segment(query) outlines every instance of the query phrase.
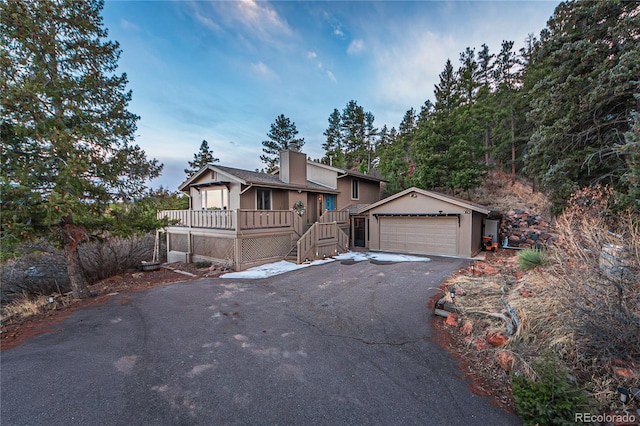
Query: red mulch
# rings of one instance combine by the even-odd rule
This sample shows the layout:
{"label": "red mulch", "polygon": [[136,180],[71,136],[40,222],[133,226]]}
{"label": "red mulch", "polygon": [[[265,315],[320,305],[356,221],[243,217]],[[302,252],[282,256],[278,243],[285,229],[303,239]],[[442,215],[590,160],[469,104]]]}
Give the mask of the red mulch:
{"label": "red mulch", "polygon": [[[446,324],[446,319],[438,316],[431,321],[434,339],[439,345],[449,352],[452,357],[458,362],[461,370],[469,381],[469,388],[475,395],[491,398],[493,403],[510,412],[515,413],[515,401],[513,396],[509,374],[502,369],[495,361],[494,352],[490,350],[478,350],[468,345],[460,328],[451,326]],[[500,264],[506,258],[514,256],[514,252],[510,250],[500,250],[496,253],[486,252],[486,264]],[[448,285],[446,281],[440,288],[441,292],[435,295],[428,301],[427,309],[433,309],[437,301],[445,294]],[[458,274],[466,274],[467,270],[461,270]]]}

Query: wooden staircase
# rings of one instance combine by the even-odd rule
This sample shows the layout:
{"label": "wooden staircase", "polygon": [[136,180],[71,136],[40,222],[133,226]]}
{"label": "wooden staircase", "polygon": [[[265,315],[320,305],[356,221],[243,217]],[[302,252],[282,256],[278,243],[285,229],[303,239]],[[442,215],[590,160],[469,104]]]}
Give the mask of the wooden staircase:
{"label": "wooden staircase", "polygon": [[346,252],[349,248],[349,237],[339,227],[337,222],[327,223],[322,223],[316,222],[300,237],[285,259],[299,264],[304,263],[307,259],[314,260],[332,256],[339,252]]}
{"label": "wooden staircase", "polygon": [[292,248],[288,255],[285,258],[285,260],[290,262],[297,263],[298,261],[298,249],[297,242]]}

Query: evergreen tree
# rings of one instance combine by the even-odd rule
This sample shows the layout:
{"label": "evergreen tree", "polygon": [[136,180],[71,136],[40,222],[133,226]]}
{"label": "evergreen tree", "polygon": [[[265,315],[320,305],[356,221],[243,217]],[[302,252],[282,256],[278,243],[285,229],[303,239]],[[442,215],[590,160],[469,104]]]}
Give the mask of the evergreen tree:
{"label": "evergreen tree", "polygon": [[409,173],[409,162],[406,149],[397,131],[394,126],[390,131],[386,131],[386,125],[381,133],[379,153],[379,162],[378,167],[383,178],[388,181],[384,189],[384,195],[388,196],[403,190],[410,186],[409,183],[410,178]]}
{"label": "evergreen tree", "polygon": [[419,112],[417,126],[418,127],[423,123],[427,122],[431,117],[434,111],[435,106],[434,105],[430,100],[428,100],[424,102],[424,103],[421,107],[420,114]]}
{"label": "evergreen tree", "polygon": [[410,148],[413,142],[417,125],[417,119],[415,111],[412,107],[404,114],[403,119],[399,126],[400,131],[396,132],[394,127],[392,130],[394,136],[385,136],[388,140],[381,152],[379,168],[382,176],[388,183],[385,188],[385,194],[389,195],[405,189],[410,186],[412,176],[410,152]]}
{"label": "evergreen tree", "polygon": [[[413,139],[411,152],[415,167],[411,180],[416,186],[453,193],[477,187],[486,168],[481,163],[482,153],[482,131],[473,104],[460,102],[465,98],[459,94],[461,85],[449,59],[434,90],[436,100],[434,109],[428,120],[421,121]],[[470,54],[463,54],[465,59],[469,58]],[[477,87],[475,82],[468,85]]]}
{"label": "evergreen tree", "polygon": [[323,134],[326,138],[325,142],[322,146],[325,152],[325,155],[322,160],[325,164],[329,164],[338,167],[344,167],[344,153],[343,148],[344,144],[341,129],[341,115],[338,109],[334,109],[328,120],[330,124]]}
{"label": "evergreen tree", "polygon": [[483,43],[481,47],[482,47],[478,54],[478,65],[479,79],[483,87],[490,88],[493,80],[494,68],[493,57],[494,59],[495,55],[489,53],[489,47]]}
{"label": "evergreen tree", "polygon": [[494,76],[496,87],[494,98],[494,116],[496,125],[494,131],[496,143],[493,153],[495,158],[502,164],[509,165],[512,182],[515,182],[516,172],[519,167],[524,146],[529,135],[519,131],[526,115],[526,106],[523,102],[523,97],[520,91],[522,72],[515,67],[523,63],[513,51],[514,41],[502,41],[501,50],[496,59]]}
{"label": "evergreen tree", "polygon": [[624,195],[631,190],[624,178],[632,167],[634,155],[618,148],[623,142],[623,136],[633,125],[633,116],[640,108],[638,77],[640,73],[640,53],[637,30],[640,26],[640,16],[637,12],[637,2],[610,1],[606,2],[565,2],[558,6],[544,31],[527,68],[525,83],[532,108],[529,117],[536,130],[528,144],[526,168],[530,175],[539,179],[541,187],[549,192],[559,207],[575,189],[597,183],[610,184]]}
{"label": "evergreen tree", "polygon": [[358,105],[356,101],[350,100],[347,104],[341,115],[341,132],[343,136],[345,153],[345,162],[344,167],[350,169],[359,167],[361,163],[366,157],[366,142],[365,137],[366,133],[365,124],[365,112],[362,106]]}
{"label": "evergreen tree", "polygon": [[474,104],[480,82],[478,80],[479,75],[480,75],[478,63],[475,58],[475,50],[467,47],[465,51],[460,54],[460,61],[461,65],[458,71],[458,85],[462,103],[469,105]]}
{"label": "evergreen tree", "polygon": [[448,59],[445,65],[445,69],[439,74],[440,81],[435,87],[435,97],[436,101],[435,106],[436,113],[441,116],[444,114],[450,114],[459,104],[459,95],[457,89],[457,77],[453,68],[452,62]]}
{"label": "evergreen tree", "polygon": [[194,160],[188,162],[190,168],[184,169],[185,174],[190,177],[204,166],[211,163],[215,163],[220,162],[218,158],[213,157],[213,151],[209,147],[207,140],[203,140],[201,144],[200,148],[198,152],[194,154]]}
{"label": "evergreen tree", "polygon": [[71,0],[35,1],[7,1],[0,3],[0,50],[2,82],[2,170],[0,177],[2,196],[1,238],[3,245],[15,240],[44,235],[58,238],[63,248],[74,296],[78,298],[89,297],[89,292],[78,252],[78,245],[87,240],[92,233],[100,233],[113,227],[114,223],[108,212],[112,203],[142,196],[145,189],[144,182],[159,175],[162,167],[156,160],[147,160],[144,151],[133,143],[138,116],[126,110],[132,94],[126,91],[127,77],[115,73],[120,52],[118,43],[103,40],[107,37],[100,14],[104,4],[100,1],[75,2]]}
{"label": "evergreen tree", "polygon": [[260,160],[266,164],[268,173],[276,170],[279,163],[279,155],[280,151],[288,149],[298,151],[305,143],[304,138],[296,138],[298,131],[294,123],[288,118],[281,114],[275,120],[271,125],[270,131],[266,134],[270,139],[262,142],[264,154],[260,156]]}
{"label": "evergreen tree", "polygon": [[399,136],[410,134],[414,132],[417,124],[417,119],[415,109],[411,108],[406,111],[401,122],[399,126]]}
{"label": "evergreen tree", "polygon": [[375,116],[370,112],[365,112],[365,143],[367,156],[366,158],[366,162],[362,161],[360,168],[360,172],[367,174],[371,173],[371,162],[378,142],[379,130],[374,126]]}

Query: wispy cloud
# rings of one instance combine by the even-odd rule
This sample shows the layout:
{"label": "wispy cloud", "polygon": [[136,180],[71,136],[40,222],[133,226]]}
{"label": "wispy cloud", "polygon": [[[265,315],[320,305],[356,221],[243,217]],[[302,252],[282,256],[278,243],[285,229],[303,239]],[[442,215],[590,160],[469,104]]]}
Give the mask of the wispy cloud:
{"label": "wispy cloud", "polygon": [[401,40],[397,40],[393,43],[376,44],[373,49],[374,53],[373,61],[376,70],[377,90],[383,101],[393,104],[401,102],[407,109],[412,106],[416,107],[420,105],[427,99],[432,98],[434,85],[438,80],[438,75],[444,67],[447,58],[451,57],[454,62],[457,58],[457,47],[453,39],[429,31],[415,29]]}
{"label": "wispy cloud", "polygon": [[326,70],[322,63],[318,58],[318,54],[314,51],[309,51],[307,54],[307,58],[312,61],[314,61],[316,67],[319,71],[324,72],[327,77],[333,82],[337,82],[337,80],[334,74],[331,70]]}
{"label": "wispy cloud", "polygon": [[261,77],[268,78],[272,78],[276,76],[275,72],[269,68],[266,64],[260,61],[261,62],[253,63],[250,66],[252,72],[257,75]]}
{"label": "wispy cloud", "polygon": [[139,31],[139,27],[135,24],[125,19],[121,19],[120,24],[121,28],[131,31]]}
{"label": "wispy cloud", "polygon": [[200,10],[195,10],[194,13],[194,17],[195,19],[206,27],[210,29],[210,30],[217,31],[221,30],[221,28],[212,18],[207,16],[199,11]]}
{"label": "wispy cloud", "polygon": [[354,39],[349,45],[347,49],[347,53],[351,55],[353,55],[358,54],[362,52],[364,48],[364,41],[361,39]]}
{"label": "wispy cloud", "polygon": [[191,1],[190,5],[195,19],[209,29],[216,31],[222,30],[235,35],[242,39],[252,39],[263,42],[276,43],[281,43],[283,39],[291,37],[294,33],[292,29],[284,18],[267,2],[251,0],[243,0],[239,1],[217,1],[207,2]]}

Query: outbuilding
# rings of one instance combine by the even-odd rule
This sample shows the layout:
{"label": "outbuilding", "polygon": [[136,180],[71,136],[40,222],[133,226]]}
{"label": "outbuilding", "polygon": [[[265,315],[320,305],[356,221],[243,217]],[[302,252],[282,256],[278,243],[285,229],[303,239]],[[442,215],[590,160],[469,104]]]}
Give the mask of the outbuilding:
{"label": "outbuilding", "polygon": [[[469,258],[475,256],[481,249],[484,221],[492,211],[487,207],[444,194],[412,187],[361,209],[354,218],[360,218],[364,238],[363,247],[378,251],[427,255],[437,255]],[[356,225],[353,232],[357,232]]]}

